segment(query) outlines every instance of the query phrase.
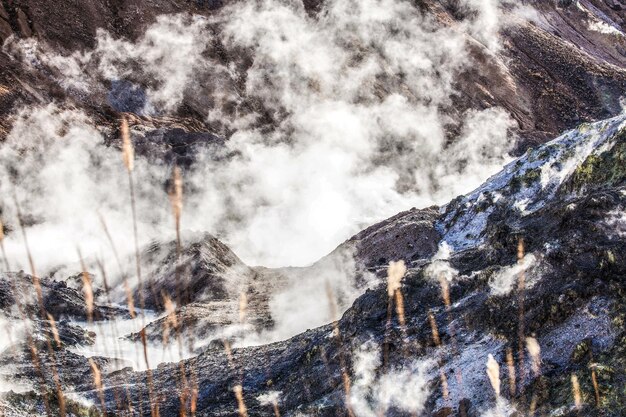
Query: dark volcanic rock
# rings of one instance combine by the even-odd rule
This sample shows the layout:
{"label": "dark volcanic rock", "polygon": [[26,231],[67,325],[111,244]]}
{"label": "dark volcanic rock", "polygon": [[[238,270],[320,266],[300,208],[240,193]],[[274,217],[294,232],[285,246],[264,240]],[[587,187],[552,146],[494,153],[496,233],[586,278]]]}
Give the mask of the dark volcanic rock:
{"label": "dark volcanic rock", "polygon": [[[517,121],[520,157],[476,190],[440,208],[412,209],[364,230],[312,267],[275,270],[247,267],[225,244],[207,234],[183,246],[179,263],[175,241],[153,245],[143,254],[145,283],[133,296],[158,312],[165,312],[164,298],[174,300],[183,338],[233,339],[218,332],[239,322],[239,299],[246,294],[248,320],[254,330],[272,329],[273,321],[269,301],[276,288],[302,285],[347,251],[356,261],[356,282],[371,270],[383,278],[388,261],[403,259],[409,268],[401,287],[403,310],[398,307],[383,282],[359,296],[336,324],[325,325],[276,343],[225,350],[221,341],[197,348],[197,356],[178,363],[163,363],[149,373],[132,370],[123,359],[93,357],[91,361],[67,348],[97,343],[95,336],[68,320],[86,321],[85,296],[65,281],[41,279],[43,307],[56,320],[56,333],[35,297],[17,296],[13,283],[32,295],[32,277],[20,272],[0,277],[0,309],[8,320],[24,320],[18,305],[33,319],[25,340],[12,341],[0,356],[0,365],[9,383],[32,383],[32,392],[9,394],[0,404],[3,415],[45,415],[48,401],[51,415],[60,414],[53,375],[57,372],[63,390],[100,404],[99,391],[94,383],[93,363],[102,371],[105,405],[110,414],[147,415],[151,391],[163,417],[177,416],[193,402],[198,416],[239,416],[235,387],[241,386],[249,416],[274,416],[274,409],[257,398],[271,391],[280,392],[280,415],[346,416],[345,380],[357,381],[362,371],[357,352],[365,346],[376,346],[379,363],[373,365],[371,388],[383,392],[377,378],[414,367],[416,361],[430,363],[425,379],[429,393],[423,414],[480,416],[494,405],[493,392],[484,370],[489,354],[501,365],[502,397],[522,415],[532,403],[539,415],[620,417],[626,415],[626,303],[626,124],[624,115],[582,127],[540,147],[551,137],[582,122],[607,118],[621,112],[620,97],[626,89],[626,37],[592,29],[590,10],[616,31],[625,29],[623,0],[525,1],[536,9],[538,18],[510,25],[503,31],[502,49],[495,54],[475,39],[467,39],[471,64],[456,77],[457,94],[439,111],[449,119],[448,136],[453,141],[466,110],[502,107]],[[187,97],[174,114],[145,115],[145,86],[137,79],[102,84],[83,94],[60,86],[58,73],[44,66],[28,67],[0,51],[0,140],[11,129],[11,116],[18,107],[54,101],[84,109],[107,133],[107,145],[119,146],[117,127],[121,111],[127,113],[138,155],[189,168],[203,151],[218,159],[232,130],[205,122],[208,110],[218,105],[205,97]],[[0,39],[35,36],[65,54],[94,47],[98,28],[136,40],[158,14],[184,12],[210,14],[224,5],[225,1],[70,1],[17,0],[0,2]],[[245,89],[247,69],[256,64],[249,51],[228,51],[217,41],[204,53],[233,70],[229,78],[199,77],[198,85],[237,95],[242,101],[225,105],[228,114],[256,115],[255,125],[264,135],[279,126],[286,114],[267,107]],[[442,25],[457,25],[469,13],[456,1],[420,0],[414,4]],[[534,370],[525,347],[527,335],[536,338],[541,348],[540,371]],[[161,340],[167,318],[163,316],[144,327],[149,341]],[[303,1],[311,22],[323,17],[324,1]],[[573,407],[571,375],[579,377],[584,403],[579,411]],[[127,315],[124,309],[96,305],[96,320]],[[83,406],[68,399],[68,409],[75,415],[95,415],[100,407]],[[395,92],[402,79],[380,84],[381,97]],[[507,355],[514,363],[517,388],[510,393]],[[394,402],[388,416],[413,415]],[[396,316],[403,311],[405,323]]]}
{"label": "dark volcanic rock", "polygon": [[147,98],[145,93],[141,86],[137,85],[125,80],[114,80],[111,84],[110,90],[108,94],[108,102],[114,110],[121,112],[130,112],[138,114],[142,114],[145,108],[147,102]]}
{"label": "dark volcanic rock", "polygon": [[[44,277],[39,279],[43,304],[46,313],[51,315],[57,320],[69,318],[77,320],[88,321],[87,308],[83,291],[69,287],[65,281],[59,281]],[[31,276],[20,271],[19,273],[5,273],[0,276],[0,309],[7,314],[18,317],[20,308],[27,314],[41,317],[41,306],[36,294],[35,282]],[[117,315],[122,316],[128,313],[124,310],[113,307],[94,304],[93,319],[100,320],[109,319]],[[16,297],[15,290],[20,294]],[[47,316],[42,318],[47,321]]]}
{"label": "dark volcanic rock", "polygon": [[428,259],[436,253],[441,236],[435,227],[435,222],[439,215],[438,208],[434,207],[426,209],[418,210],[414,208],[408,211],[400,213],[384,221],[369,227],[351,238],[345,245],[354,245],[356,248],[354,257],[367,268],[378,267],[386,267],[390,261],[403,259],[409,265],[418,260]]}
{"label": "dark volcanic rock", "polygon": [[160,128],[154,130],[148,131],[143,137],[135,135],[133,140],[135,147],[137,153],[144,156],[153,161],[163,161],[169,164],[173,164],[183,167],[189,167],[200,157],[209,155],[216,158],[223,153],[224,144],[224,140],[213,134],[208,132],[190,132],[186,131],[181,128]]}
{"label": "dark volcanic rock", "polygon": [[[271,391],[280,391],[280,415],[312,414],[322,416],[346,415],[343,373],[356,385],[361,367],[357,352],[371,345],[382,362],[374,365],[372,385],[386,372],[414,369],[415,361],[431,360],[426,377],[429,394],[425,404],[427,414],[446,415],[462,407],[466,415],[478,416],[495,404],[484,366],[490,354],[500,363],[504,398],[520,411],[533,400],[540,414],[562,409],[565,416],[576,416],[571,397],[571,374],[576,374],[585,393],[593,393],[592,368],[603,400],[598,415],[617,417],[624,414],[625,356],[626,241],[623,232],[623,214],[626,207],[626,179],[620,165],[626,126],[624,116],[591,125],[586,125],[524,155],[473,192],[453,201],[436,213],[434,209],[408,211],[371,228],[345,244],[368,241],[363,261],[379,261],[369,255],[379,243],[386,256],[403,259],[424,258],[412,263],[402,283],[405,325],[399,320],[384,283],[360,296],[338,321],[339,339],[330,324],[311,330],[290,339],[265,345],[224,350],[218,342],[201,349],[197,356],[178,364],[160,364],[151,374],[161,416],[179,416],[182,397],[188,405],[193,391],[197,389],[196,416],[237,416],[237,401],[232,389],[240,384],[249,415],[274,416],[273,407],[261,404],[256,398]],[[187,327],[203,328],[193,321],[210,315],[206,333],[234,319],[217,320],[224,311],[234,311],[238,293],[225,287],[222,275],[238,271],[244,276],[251,274],[243,285],[249,292],[256,273],[261,275],[256,292],[262,289],[270,272],[247,268],[228,249],[209,234],[183,250],[183,266],[193,272],[188,283],[194,302],[179,310]],[[106,407],[111,411],[148,409],[148,375],[134,371],[111,359],[95,358],[103,372]],[[61,347],[55,355],[63,386],[70,387],[97,402],[89,361]],[[160,266],[150,275],[159,290],[175,296],[174,243],[154,247],[145,259]],[[15,380],[37,380],[37,371],[24,350],[4,353],[1,364],[15,366]],[[404,244],[394,247],[387,242],[397,236],[414,236],[417,225],[430,236],[419,253]],[[525,348],[525,336],[535,337],[541,348],[543,361],[539,372],[534,371]],[[517,389],[512,396],[508,393],[507,352],[514,358]],[[444,305],[439,278],[448,276],[450,307]],[[45,283],[46,292],[61,292],[56,298],[66,299],[67,287]],[[52,363],[43,343],[39,354],[45,367]],[[155,338],[163,323],[156,321],[147,330]],[[13,300],[5,288],[0,298],[6,307]],[[583,410],[592,410],[593,397],[586,395]],[[451,399],[443,400],[442,373]],[[396,406],[390,413],[399,416],[409,415]],[[181,389],[181,371],[191,390]],[[444,242],[451,248],[447,256],[440,254]],[[438,327],[438,339],[433,338],[432,321]],[[524,291],[516,290],[524,276]],[[437,257],[432,257],[439,241]],[[220,310],[218,303],[229,306]],[[524,243],[520,255],[520,238]]]}

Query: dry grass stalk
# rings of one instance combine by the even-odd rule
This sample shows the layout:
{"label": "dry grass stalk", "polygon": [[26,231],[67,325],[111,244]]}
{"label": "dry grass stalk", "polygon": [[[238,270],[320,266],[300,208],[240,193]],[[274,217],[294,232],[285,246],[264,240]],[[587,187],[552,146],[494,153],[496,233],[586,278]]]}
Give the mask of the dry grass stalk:
{"label": "dry grass stalk", "polygon": [[131,318],[135,318],[136,316],[135,306],[134,299],[132,292],[132,291],[128,282],[125,278],[123,284],[126,295],[127,301],[127,305],[129,312],[129,314]]}
{"label": "dry grass stalk", "polygon": [[397,312],[399,322],[402,329],[406,337],[406,323],[405,314],[404,301],[402,293],[400,289],[398,289],[395,294],[396,308],[396,314]]}
{"label": "dry grass stalk", "polygon": [[191,376],[192,382],[190,398],[190,412],[192,417],[194,417],[196,413],[197,407],[197,401],[199,392],[197,376],[195,371],[192,367],[191,372]]}
{"label": "dry grass stalk", "polygon": [[396,262],[390,262],[387,270],[388,282],[388,293],[389,297],[395,297],[396,307],[396,313],[397,313],[399,322],[404,332],[406,332],[406,323],[403,296],[401,290],[401,282],[406,273],[407,269],[403,259]]}
{"label": "dry grass stalk", "polygon": [[140,298],[140,307],[143,309],[145,305],[143,294],[143,285],[141,273],[141,267],[139,247],[137,221],[135,192],[132,172],[134,168],[134,149],[131,141],[128,123],[124,116],[121,121],[121,130],[123,146],[122,145],[123,155],[123,160],[128,173],[133,227],[133,232],[135,247],[136,269]]}
{"label": "dry grass stalk", "polygon": [[[108,306],[113,304],[110,296],[110,289],[104,265],[100,259],[97,259],[97,264],[101,274],[103,282],[106,298]],[[122,357],[120,351],[120,347],[118,342],[119,338],[119,334],[116,317],[114,316],[109,320],[112,320],[112,324],[114,339],[113,349],[115,357]],[[120,410],[122,406],[119,394],[117,388],[113,388],[113,392],[116,404]],[[128,399],[132,399],[130,388],[128,384],[125,384],[124,388]],[[103,339],[103,344],[105,352],[107,351],[107,344]],[[132,404],[129,403],[129,406],[132,412]]]}
{"label": "dry grass stalk", "polygon": [[[175,278],[177,286],[177,304],[180,306],[190,299],[188,291],[187,283],[182,283],[180,269],[182,247],[181,240],[180,228],[183,205],[183,187],[182,174],[181,170],[178,166],[174,166],[172,173],[171,185],[169,196],[175,221],[176,243],[176,255]],[[187,383],[187,379],[184,370],[184,366],[181,361],[180,377],[181,391],[181,404],[180,415],[183,417],[186,415],[186,409],[187,399],[190,395],[190,388]],[[169,320],[171,325],[176,331],[180,358],[182,362],[183,353],[182,328],[177,324],[176,313],[171,302],[168,297],[169,305],[165,308],[171,310]],[[190,350],[193,350],[193,341],[191,337],[189,338]],[[184,301],[183,298],[183,290],[184,292]]]}
{"label": "dry grass stalk", "polygon": [[346,398],[346,407],[348,414],[348,416],[353,417],[355,417],[350,402],[351,382],[348,374],[346,370],[345,371],[345,364],[341,367],[344,367],[342,371],[342,380],[345,394]]}
{"label": "dry grass stalk", "polygon": [[[28,345],[31,355],[31,359],[37,371],[41,378],[41,384],[45,387],[47,383],[40,360],[39,359],[39,355],[33,339],[29,332],[27,336]],[[49,417],[51,416],[51,412],[48,397],[48,393],[44,392],[42,396],[43,397],[44,405],[46,411],[46,415]]]}
{"label": "dry grass stalk", "polygon": [[185,365],[181,358],[179,362],[179,366],[180,380],[179,382],[180,386],[180,392],[179,396],[180,402],[179,417],[186,417],[187,413],[187,400],[190,395],[190,389],[188,385],[186,376],[185,371]]}
{"label": "dry grass stalk", "polygon": [[387,368],[389,361],[389,338],[391,330],[391,324],[392,312],[393,308],[392,303],[393,297],[388,297],[387,310],[387,316],[384,334],[383,351],[383,368]]}
{"label": "dry grass stalk", "polygon": [[396,291],[401,288],[401,282],[406,272],[406,267],[404,261],[401,260],[396,262],[392,261],[389,264],[387,271],[388,284],[387,288],[389,297],[393,297]]}
{"label": "dry grass stalk", "polygon": [[533,395],[529,408],[529,415],[532,416],[534,415],[537,408],[538,398],[537,394],[533,394]]}
{"label": "dry grass stalk", "polygon": [[[235,364],[233,352],[230,343],[227,339],[223,339],[222,341],[224,348],[228,361],[229,366],[236,372],[237,370]],[[238,386],[241,387],[241,382],[243,379],[243,368],[238,376],[240,383],[235,387],[235,394],[237,395],[236,387]],[[238,404],[243,404],[245,410],[245,405],[243,402],[243,396],[241,396],[241,402],[239,402],[239,396],[238,399]],[[194,388],[197,389],[197,379],[194,382]],[[192,375],[195,375],[195,373],[192,368]],[[240,408],[240,414],[241,412],[241,406]]]}
{"label": "dry grass stalk", "polygon": [[[97,259],[97,265],[102,277],[106,298],[107,304],[111,306],[112,302],[110,295],[110,288],[108,282],[107,275],[103,264],[100,259]],[[119,338],[119,333],[117,325],[117,320],[114,315],[110,320],[112,320],[112,326],[114,334],[114,352],[117,357],[121,357],[118,340]],[[106,342],[104,346],[106,350]]]}
{"label": "dry grass stalk", "polygon": [[52,315],[48,313],[47,316],[50,323],[50,326],[52,331],[53,337],[56,343],[58,348],[62,347],[61,346],[61,342],[58,330],[56,326],[56,323],[53,316]]}
{"label": "dry grass stalk", "polygon": [[[183,204],[183,189],[182,174],[179,166],[174,166],[172,173],[171,184],[169,192],[169,196],[175,221],[176,243],[176,261],[175,276],[177,287],[177,301],[178,305],[182,305],[182,295],[183,285],[181,284],[180,269],[180,262],[182,246],[181,245],[180,226]],[[185,284],[185,297],[188,298],[187,288]]]}
{"label": "dry grass stalk", "polygon": [[590,366],[591,370],[591,374],[592,382],[594,389],[595,399],[596,403],[596,407],[600,407],[601,403],[600,393],[599,389],[599,385],[597,379],[596,368],[596,364],[592,363]]}
{"label": "dry grass stalk", "polygon": [[436,346],[441,346],[441,341],[436,321],[432,311],[429,310],[428,315],[428,319],[431,327],[431,331],[433,338],[433,340]]}
{"label": "dry grass stalk", "polygon": [[94,297],[92,284],[90,276],[86,269],[86,265],[79,249],[78,253],[81,265],[82,272],[81,277],[82,275],[83,290],[88,320],[89,324],[93,322],[94,302]]}
{"label": "dry grass stalk", "polygon": [[[388,340],[391,332],[392,307],[395,299],[396,312],[402,333],[405,340],[407,335],[406,326],[404,300],[401,290],[401,283],[407,269],[403,260],[396,261],[398,262],[391,261],[388,266],[387,273],[388,306],[387,311],[387,318],[385,330],[385,334],[383,363],[385,368],[389,362],[389,344]],[[408,355],[406,344],[404,350],[405,355]]]}
{"label": "dry grass stalk", "polygon": [[184,364],[182,361],[182,342],[179,329],[179,323],[174,304],[165,292],[163,295],[163,303],[167,314],[166,319],[163,324],[164,329],[163,332],[163,344],[166,345],[169,343],[169,337],[170,329],[174,329],[176,332],[178,340],[180,360],[179,364],[180,372],[180,398],[181,402],[180,416],[182,417],[186,416],[186,406],[188,394],[188,390],[184,368]]}
{"label": "dry grass stalk", "polygon": [[138,236],[137,215],[135,194],[133,177],[132,173],[134,168],[134,150],[131,139],[128,123],[125,117],[121,118],[121,128],[123,159],[124,164],[128,173],[129,187],[131,206],[135,254],[136,272],[138,283],[138,291],[141,310],[142,326],[140,333],[143,348],[144,360],[147,371],[148,392],[151,409],[151,417],[159,417],[159,408],[158,403],[154,397],[152,373],[149,363],[148,347],[145,332],[145,317],[143,311],[145,308],[145,301],[143,283],[141,272],[141,265]]}
{"label": "dry grass stalk", "polygon": [[354,417],[354,415],[350,402],[351,382],[348,373],[344,353],[343,344],[339,327],[338,314],[338,309],[332,288],[327,280],[326,285],[326,292],[329,304],[329,308],[335,336],[337,340],[339,348],[339,358],[345,397],[345,405],[349,417]]}
{"label": "dry grass stalk", "polygon": [[134,170],[134,148],[131,140],[129,126],[126,117],[122,117],[121,122],[121,128],[120,128],[122,139],[122,143],[123,161],[126,168],[129,172]]}
{"label": "dry grass stalk", "polygon": [[158,403],[156,399],[153,395],[153,377],[151,368],[149,367],[149,363],[146,333],[144,326],[140,331],[141,342],[143,346],[144,360],[147,369],[146,372],[148,387],[148,393],[151,410],[151,417],[159,417],[159,408]]}
{"label": "dry grass stalk", "polygon": [[[525,272],[522,267],[518,276],[517,288],[518,298],[518,363],[520,364],[519,369],[519,378],[522,384],[525,378],[525,369],[524,365],[525,361],[524,343],[525,339],[525,309],[524,305],[525,293]],[[525,255],[525,247],[523,238],[521,236],[518,240],[517,253],[518,264],[522,262]]]}
{"label": "dry grass stalk", "polygon": [[166,322],[170,324],[173,329],[178,328],[178,321],[174,304],[171,300],[167,295],[168,294],[163,294],[163,299],[165,310],[167,314]]}
{"label": "dry grass stalk", "polygon": [[163,293],[163,306],[165,307],[165,311],[167,315],[163,324],[163,344],[166,345],[169,343],[169,339],[170,329],[172,328],[176,329],[178,326],[178,321],[176,317],[176,310],[172,301],[167,295],[168,294]]}
{"label": "dry grass stalk", "polygon": [[574,399],[575,408],[579,410],[582,406],[582,399],[581,390],[578,378],[576,374],[572,373],[571,378],[572,387],[572,391]]}
{"label": "dry grass stalk", "polygon": [[449,391],[447,378],[446,376],[443,368],[440,368],[440,378],[441,382],[442,394],[444,401],[448,401],[449,399]]}
{"label": "dry grass stalk", "polygon": [[162,341],[163,345],[168,345],[169,341],[170,327],[169,321],[167,320],[163,322]]}
{"label": "dry grass stalk", "polygon": [[98,213],[99,219],[108,241],[110,245],[118,266],[121,276],[123,280],[123,285],[125,292],[127,300],[127,304],[131,318],[136,318],[135,308],[135,304],[131,289],[127,279],[127,275],[125,274],[115,245],[104,218],[100,213]]}
{"label": "dry grass stalk", "polygon": [[[456,337],[456,333],[453,320],[452,320],[450,288],[450,283],[443,272],[438,277],[441,290],[441,296],[444,303],[445,309],[447,316],[448,331],[451,345],[451,355],[458,355],[459,351]],[[459,388],[459,394],[460,398],[465,398],[465,393],[463,381],[463,377],[461,369],[457,366],[454,370],[454,374]],[[465,417],[467,414],[464,403],[460,403],[459,409],[461,417]]]}
{"label": "dry grass stalk", "polygon": [[516,390],[516,374],[513,353],[512,349],[509,347],[506,351],[506,357],[508,372],[509,388],[509,392],[512,399],[515,396]]}
{"label": "dry grass stalk", "polygon": [[177,223],[179,222],[181,217],[183,205],[183,187],[182,174],[180,168],[177,166],[175,166],[172,173],[172,186],[169,194],[173,212]]}
{"label": "dry grass stalk", "polygon": [[237,400],[239,416],[242,417],[246,417],[248,416],[247,409],[244,402],[243,395],[243,389],[241,385],[236,385],[233,389],[235,396]]}
{"label": "dry grass stalk", "polygon": [[227,358],[230,366],[234,368],[234,358],[232,354],[232,350],[230,344],[230,343],[227,339],[223,339],[222,341]]}
{"label": "dry grass stalk", "polygon": [[242,291],[240,295],[239,302],[239,319],[241,325],[245,322],[247,312],[248,304],[248,300],[247,295],[245,291]]}
{"label": "dry grass stalk", "polygon": [[492,387],[494,391],[496,398],[500,398],[500,384],[501,386],[500,377],[500,368],[498,363],[491,354],[488,354],[488,360],[486,365],[488,370],[486,371]]}
{"label": "dry grass stalk", "polygon": [[105,417],[107,415],[105,401],[103,386],[101,375],[101,371],[96,363],[92,358],[88,358],[91,369],[95,386],[101,403],[102,413]]}
{"label": "dry grass stalk", "polygon": [[197,408],[198,391],[198,387],[194,386],[191,391],[190,408],[190,412],[192,416],[195,416]]}
{"label": "dry grass stalk", "polygon": [[279,409],[279,407],[277,399],[273,399],[272,401],[272,405],[275,417],[281,417]]}
{"label": "dry grass stalk", "polygon": [[538,342],[535,338],[531,337],[526,337],[526,346],[529,353],[531,357],[532,362],[531,366],[535,377],[540,376],[541,358],[540,352],[541,352],[540,346]]}

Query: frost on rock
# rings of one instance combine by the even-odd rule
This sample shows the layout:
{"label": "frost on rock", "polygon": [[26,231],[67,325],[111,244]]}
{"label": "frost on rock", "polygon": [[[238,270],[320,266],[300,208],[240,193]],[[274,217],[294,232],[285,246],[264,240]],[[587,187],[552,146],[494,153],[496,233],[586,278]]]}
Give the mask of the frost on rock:
{"label": "frost on rock", "polygon": [[442,208],[443,218],[436,227],[443,236],[443,242],[447,243],[454,251],[462,250],[477,246],[484,242],[484,231],[489,217],[497,207],[507,207],[521,217],[531,214],[552,201],[562,186],[590,155],[599,155],[612,147],[619,132],[626,127],[626,115],[621,115],[614,118],[591,124],[584,124],[543,145],[528,151],[521,157],[505,166],[503,170],[492,177],[481,186],[472,192],[455,200]]}

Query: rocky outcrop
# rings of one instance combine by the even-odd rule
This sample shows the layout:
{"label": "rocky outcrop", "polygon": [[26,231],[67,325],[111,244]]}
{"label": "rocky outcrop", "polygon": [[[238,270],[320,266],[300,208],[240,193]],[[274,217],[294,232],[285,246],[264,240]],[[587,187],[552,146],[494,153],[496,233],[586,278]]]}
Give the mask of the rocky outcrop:
{"label": "rocky outcrop", "polygon": [[435,226],[435,222],[439,215],[437,206],[425,209],[413,209],[398,214],[384,221],[371,226],[357,234],[339,248],[343,249],[347,246],[355,246],[354,258],[361,264],[369,269],[386,268],[389,262],[395,260],[402,260],[411,265],[418,261],[431,258],[437,251],[440,235]]}
{"label": "rocky outcrop", "polygon": [[[37,291],[36,282],[30,275],[21,272],[17,273],[7,273],[0,275],[0,308],[5,314],[15,317],[19,317],[20,309],[27,315],[47,320],[47,317],[41,317],[42,308],[56,320],[70,319],[84,321],[88,320],[89,316],[82,287],[78,289],[68,285],[71,279],[58,281],[50,278],[44,277],[38,280],[40,286],[42,306],[36,295]],[[93,306],[92,320],[106,320],[118,315],[123,317],[125,310],[109,306],[101,305],[96,302]],[[94,289],[94,294],[98,295],[98,291]]]}

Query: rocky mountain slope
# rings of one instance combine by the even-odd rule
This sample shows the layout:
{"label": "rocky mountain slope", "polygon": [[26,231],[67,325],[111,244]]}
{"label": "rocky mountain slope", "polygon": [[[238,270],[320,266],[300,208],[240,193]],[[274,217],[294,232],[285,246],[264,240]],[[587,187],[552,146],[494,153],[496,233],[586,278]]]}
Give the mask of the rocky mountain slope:
{"label": "rocky mountain slope", "polygon": [[[389,297],[385,280],[358,297],[333,328],[331,323],[279,342],[254,347],[226,348],[220,342],[203,348],[197,355],[178,364],[161,364],[151,372],[161,415],[180,415],[182,398],[188,411],[193,401],[196,416],[239,415],[234,387],[242,387],[242,400],[250,415],[274,415],[273,403],[262,396],[277,391],[280,415],[375,415],[381,411],[396,415],[483,415],[490,410],[495,415],[525,415],[529,409],[544,415],[561,416],[592,415],[619,416],[624,413],[623,393],[626,386],[624,307],[626,265],[625,252],[626,119],[621,116],[596,123],[586,124],[524,154],[473,192],[458,198],[443,207],[408,211],[366,230],[346,243],[358,242],[357,260],[367,268],[384,271],[389,259],[403,259],[409,268],[399,290],[405,303],[402,318],[397,312],[397,298]],[[100,409],[100,397],[108,413],[146,414],[149,388],[146,375],[127,368],[106,372],[110,359],[96,358],[102,370],[102,392],[95,388],[88,361],[68,351],[66,339],[54,355],[65,390],[93,400],[92,413]],[[22,370],[9,377],[15,383],[33,378],[35,370],[21,349],[5,351],[3,362],[16,364]],[[5,412],[19,408],[44,412],[40,397],[34,394],[13,394],[5,400]],[[501,396],[496,400],[485,370],[489,354],[500,364]],[[577,408],[570,380],[574,374],[580,387],[581,405]],[[540,345],[540,354],[526,349],[528,336]],[[386,256],[387,241],[401,242]],[[350,380],[351,389],[346,399],[345,377]],[[419,244],[423,252],[417,254],[411,244]],[[381,246],[380,258],[369,255]],[[406,395],[417,395],[417,406]],[[426,232],[428,243],[420,242]],[[181,386],[180,371],[185,377]]]}
{"label": "rocky mountain slope", "polygon": [[[620,117],[579,128],[522,156],[474,192],[443,207],[432,227],[440,232],[439,244],[448,244],[452,252],[424,263],[413,261],[407,251],[409,270],[401,287],[405,302],[406,325],[393,318],[391,328],[385,328],[388,299],[385,283],[359,297],[339,321],[339,340],[328,325],[273,345],[233,350],[231,362],[222,350],[209,350],[186,362],[186,368],[198,373],[198,415],[235,415],[232,387],[241,382],[249,413],[256,415],[274,415],[271,407],[261,405],[255,398],[269,391],[279,391],[283,415],[334,415],[347,413],[342,382],[342,369],[349,373],[353,386],[359,385],[358,349],[370,340],[377,347],[376,355],[381,357],[387,336],[389,364],[372,368],[375,379],[383,377],[385,370],[407,367],[425,357],[437,357],[425,377],[429,393],[426,410],[433,415],[447,415],[463,408],[467,415],[478,415],[495,405],[485,366],[489,353],[500,362],[503,391],[512,380],[505,367],[507,347],[512,349],[517,371],[517,388],[513,394],[502,394],[510,403],[499,412],[509,414],[511,408],[522,414],[529,408],[551,415],[621,415],[623,411],[624,369],[624,252],[624,219],[626,122]],[[519,335],[535,337],[541,347],[541,366],[533,371],[531,356],[519,344]],[[575,411],[570,381],[572,373],[579,378],[585,400],[584,411]],[[410,415],[412,411],[401,396],[377,406],[400,415]],[[163,401],[163,412],[174,414],[180,405],[175,395]],[[156,382],[163,384],[175,369],[167,366],[155,371]],[[446,279],[451,303],[446,309],[439,280]],[[437,322],[439,341],[434,340],[428,317],[430,312]],[[404,222],[392,219],[389,227],[404,235]],[[376,387],[364,398],[376,411]],[[437,369],[447,376],[448,399],[444,393]],[[595,405],[592,372],[598,384],[600,403]],[[361,404],[354,387],[349,404]],[[109,387],[115,387],[124,378],[110,378]],[[519,259],[519,241],[525,242]],[[523,275],[525,284],[519,287]]]}

